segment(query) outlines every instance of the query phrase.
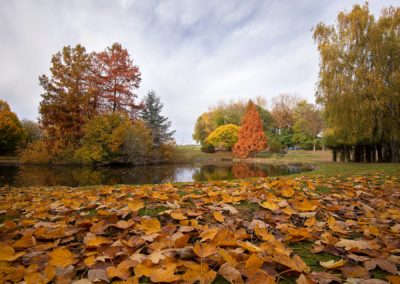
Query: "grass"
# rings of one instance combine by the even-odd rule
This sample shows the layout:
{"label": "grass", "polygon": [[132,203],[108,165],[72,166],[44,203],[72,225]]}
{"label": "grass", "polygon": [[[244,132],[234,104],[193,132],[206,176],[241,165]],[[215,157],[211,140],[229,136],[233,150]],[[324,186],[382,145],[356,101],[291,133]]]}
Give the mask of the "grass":
{"label": "grass", "polygon": [[220,151],[213,153],[205,153],[200,151],[201,146],[191,145],[181,145],[176,147],[174,162],[179,163],[191,163],[195,162],[199,163],[208,162],[220,162],[232,160],[232,156],[231,152],[225,151]]}
{"label": "grass", "polygon": [[155,217],[159,215],[159,213],[163,213],[162,212],[167,210],[168,208],[164,206],[157,206],[159,207],[151,208],[145,207],[140,209],[138,212],[139,217],[140,216],[144,216]]}

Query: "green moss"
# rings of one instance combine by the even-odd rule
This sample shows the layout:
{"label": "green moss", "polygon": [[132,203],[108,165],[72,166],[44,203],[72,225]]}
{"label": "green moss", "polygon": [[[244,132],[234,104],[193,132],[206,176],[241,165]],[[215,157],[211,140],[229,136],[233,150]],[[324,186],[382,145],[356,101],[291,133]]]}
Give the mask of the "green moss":
{"label": "green moss", "polygon": [[249,213],[253,213],[259,210],[260,210],[260,205],[257,203],[251,202],[247,200],[244,200],[239,203],[240,204],[233,205],[238,209],[244,210]]}
{"label": "green moss", "polygon": [[297,242],[299,243],[290,244],[289,246],[293,251],[293,253],[299,255],[306,264],[310,267],[312,271],[322,271],[326,269],[319,265],[320,260],[321,261],[325,262],[326,261],[332,260],[337,261],[342,259],[338,257],[327,253],[312,253],[311,250],[313,243],[309,242]]}
{"label": "green moss", "polygon": [[327,187],[319,186],[317,187],[316,188],[316,192],[320,194],[331,193],[329,192],[333,189]]}
{"label": "green moss", "polygon": [[230,282],[226,280],[223,276],[219,275],[217,275],[217,276],[213,282],[211,283],[214,284],[229,284]]}

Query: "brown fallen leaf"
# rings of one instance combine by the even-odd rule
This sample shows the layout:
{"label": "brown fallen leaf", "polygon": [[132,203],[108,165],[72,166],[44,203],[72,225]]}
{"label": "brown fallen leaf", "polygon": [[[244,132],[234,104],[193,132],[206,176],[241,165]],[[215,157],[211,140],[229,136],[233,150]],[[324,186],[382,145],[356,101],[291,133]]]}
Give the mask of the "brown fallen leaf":
{"label": "brown fallen leaf", "polygon": [[242,278],[241,274],[238,270],[227,263],[224,263],[220,268],[218,272],[218,273],[231,283],[236,284],[243,284],[244,282]]}
{"label": "brown fallen leaf", "polygon": [[374,270],[376,267],[377,266],[381,269],[392,274],[398,274],[398,272],[399,272],[397,268],[396,263],[388,259],[378,258],[373,258],[375,259],[370,259],[363,262],[363,266],[368,270]]}

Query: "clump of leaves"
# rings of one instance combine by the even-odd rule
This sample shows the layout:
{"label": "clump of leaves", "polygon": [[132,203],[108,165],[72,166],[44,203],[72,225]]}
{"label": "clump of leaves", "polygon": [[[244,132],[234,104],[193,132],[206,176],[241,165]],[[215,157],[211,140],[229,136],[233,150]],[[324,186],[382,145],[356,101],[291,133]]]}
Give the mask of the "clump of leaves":
{"label": "clump of leaves", "polygon": [[349,278],[361,281],[370,278],[378,278],[398,284],[400,258],[398,252],[400,232],[400,210],[398,206],[400,191],[400,177],[375,173],[368,176],[355,176],[276,178],[260,178],[251,180],[198,183],[153,185],[86,188],[0,188],[0,215],[0,281],[6,283],[42,283],[59,282],[74,283],[74,281],[138,283],[180,282],[191,283],[289,283],[295,281],[301,283],[342,282]]}

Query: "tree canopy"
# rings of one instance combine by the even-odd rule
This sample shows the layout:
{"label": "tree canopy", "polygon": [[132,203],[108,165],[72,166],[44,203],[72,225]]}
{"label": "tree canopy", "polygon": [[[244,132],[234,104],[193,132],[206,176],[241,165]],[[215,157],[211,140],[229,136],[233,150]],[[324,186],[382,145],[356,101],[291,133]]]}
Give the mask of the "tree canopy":
{"label": "tree canopy", "polygon": [[167,117],[163,116],[161,113],[163,108],[163,104],[161,102],[160,97],[158,97],[154,91],[148,92],[143,101],[142,106],[143,106],[139,113],[139,118],[143,120],[151,130],[153,138],[153,142],[155,146],[159,146],[162,144],[170,143],[173,139],[173,136],[175,132],[170,130],[171,124]]}
{"label": "tree canopy", "polygon": [[7,102],[3,100],[0,100],[0,155],[7,154],[13,154],[17,147],[24,137],[24,132],[21,123],[18,118],[16,114],[12,112]]}
{"label": "tree canopy", "polygon": [[233,154],[238,157],[243,158],[249,157],[250,155],[254,154],[263,150],[267,147],[267,139],[263,131],[262,124],[259,113],[256,107],[252,101],[249,101],[246,112],[242,120],[242,125],[238,135],[238,142],[234,145],[233,150]]}
{"label": "tree canopy", "polygon": [[385,8],[377,21],[369,11],[368,3],[362,6],[355,4],[350,12],[340,12],[337,17],[336,25],[328,25],[321,23],[314,28],[314,36],[320,55],[320,68],[317,95],[318,102],[324,106],[326,127],[325,133],[331,137],[324,139],[335,151],[341,151],[341,160],[366,161],[399,161],[400,125],[400,98],[399,94],[400,78],[400,8]]}

